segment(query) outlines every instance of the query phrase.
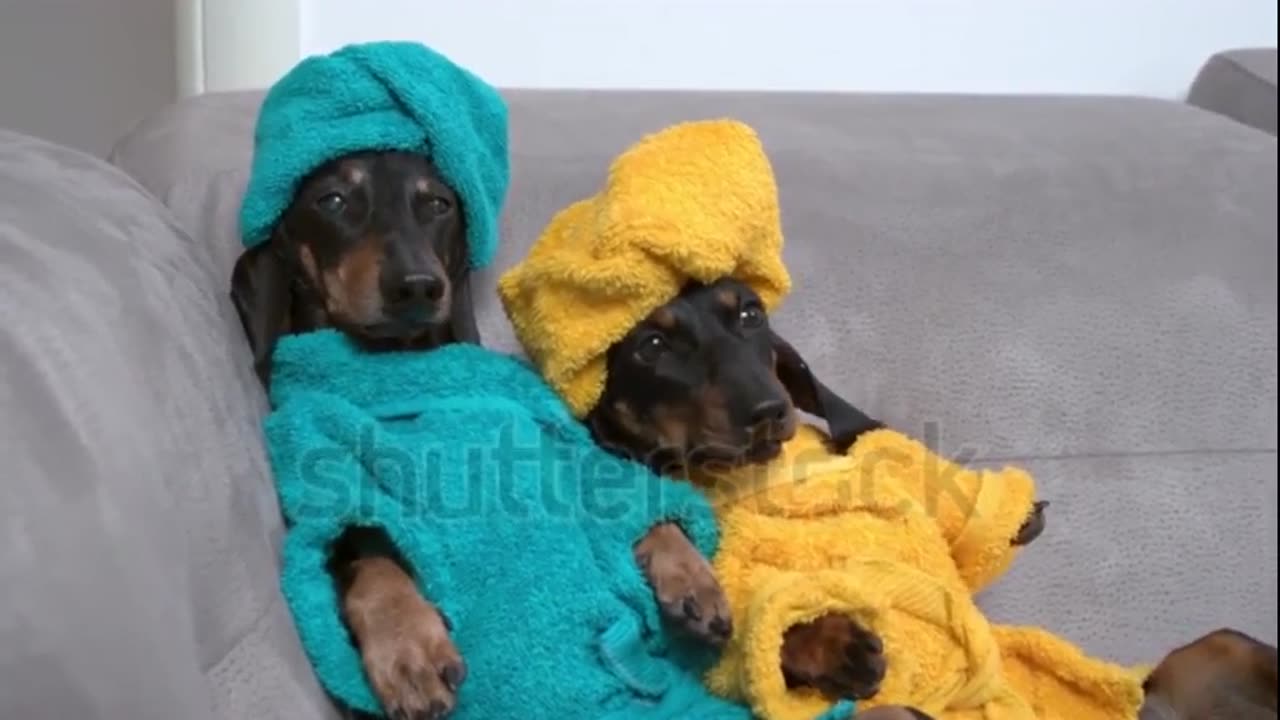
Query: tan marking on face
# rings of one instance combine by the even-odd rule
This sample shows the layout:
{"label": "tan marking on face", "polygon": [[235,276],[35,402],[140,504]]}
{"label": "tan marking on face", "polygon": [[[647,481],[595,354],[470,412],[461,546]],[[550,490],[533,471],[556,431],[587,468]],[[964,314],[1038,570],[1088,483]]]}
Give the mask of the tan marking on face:
{"label": "tan marking on face", "polygon": [[650,314],[648,320],[655,325],[664,330],[670,331],[676,329],[676,319],[674,314],[668,307],[660,307]]}
{"label": "tan marking on face", "polygon": [[316,262],[314,256],[309,247],[305,245],[301,245],[299,249],[299,258],[304,270],[307,275],[309,280],[313,285],[319,282],[319,274]]}
{"label": "tan marking on face", "polygon": [[651,439],[654,435],[649,428],[639,420],[631,406],[624,400],[618,400],[612,404],[611,408],[613,412],[614,420],[619,427],[632,436]]}
{"label": "tan marking on face", "polygon": [[716,301],[726,309],[733,311],[738,309],[740,303],[737,293],[731,289],[720,289],[716,294]]}
{"label": "tan marking on face", "polygon": [[415,187],[418,192],[424,194],[428,193],[431,187],[429,180],[425,178],[418,178],[415,183]]}
{"label": "tan marking on face", "polygon": [[374,235],[363,239],[357,247],[347,253],[334,269],[325,272],[326,307],[332,315],[356,324],[368,324],[378,321],[381,316],[381,294],[379,286],[379,278],[384,250],[383,239]]}
{"label": "tan marking on face", "polygon": [[688,451],[689,447],[691,425],[688,411],[684,408],[675,407],[663,404],[655,407],[653,413],[653,428],[662,446],[683,451]]}
{"label": "tan marking on face", "polygon": [[357,185],[364,181],[366,174],[363,169],[355,165],[348,164],[342,167],[342,175],[350,184]]}

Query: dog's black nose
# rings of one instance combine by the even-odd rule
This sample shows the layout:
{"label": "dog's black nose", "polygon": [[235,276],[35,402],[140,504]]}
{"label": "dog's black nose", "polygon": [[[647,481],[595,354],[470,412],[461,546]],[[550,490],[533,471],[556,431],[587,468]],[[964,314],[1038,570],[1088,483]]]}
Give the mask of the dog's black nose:
{"label": "dog's black nose", "polygon": [[787,407],[784,401],[776,399],[772,399],[760,403],[754,407],[749,418],[753,427],[767,424],[780,423],[786,420]]}
{"label": "dog's black nose", "polygon": [[392,296],[388,299],[395,305],[408,304],[425,300],[434,301],[440,300],[444,294],[445,284],[442,279],[432,273],[417,273],[404,276],[392,289]]}

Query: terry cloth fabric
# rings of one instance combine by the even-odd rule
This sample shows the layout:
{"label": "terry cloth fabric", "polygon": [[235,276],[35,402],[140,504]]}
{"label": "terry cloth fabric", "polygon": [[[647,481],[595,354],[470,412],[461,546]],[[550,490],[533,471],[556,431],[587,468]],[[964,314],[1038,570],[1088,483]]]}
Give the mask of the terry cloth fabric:
{"label": "terry cloth fabric", "polygon": [[[677,125],[642,139],[613,162],[602,192],[576,203],[556,215],[523,261],[501,276],[498,291],[522,348],[580,418],[595,404],[605,384],[604,353],[652,309],[671,299],[690,281],[710,282],[725,277],[737,278],[756,290],[768,310],[773,310],[790,289],[790,278],[780,259],[783,241],[776,187],[771,165],[754,130],[734,120],[707,120]],[[581,322],[583,311],[588,311],[591,322]]]}
{"label": "terry cloth fabric", "polygon": [[331,54],[306,58],[270,88],[259,111],[254,138],[254,156],[240,218],[243,243],[250,247],[266,241],[303,179],[319,166],[344,154],[365,150],[400,150],[428,156],[462,201],[472,267],[485,267],[495,255],[498,239],[498,221],[509,181],[507,107],[498,92],[480,78],[424,45],[411,42],[375,42],[347,46]]}
{"label": "terry cloth fabric", "polygon": [[710,695],[698,678],[706,660],[665,636],[655,599],[632,555],[632,546],[658,521],[679,522],[702,552],[713,553],[718,539],[712,511],[701,494],[600,450],[551,389],[523,361],[472,345],[454,345],[430,352],[362,353],[336,330],[284,337],[277,346],[265,433],[288,530],[283,553],[282,587],[307,653],[325,689],[350,708],[381,714],[341,616],[339,600],[326,566],[330,546],[347,525],[384,527],[411,565],[422,593],[452,620],[452,637],[468,667],[453,720],[509,720],[516,717],[594,720],[672,720],[695,717],[717,720],[748,720],[748,709]]}
{"label": "terry cloth fabric", "polygon": [[788,691],[777,661],[786,628],[830,612],[845,613],[882,636],[889,670],[876,697],[862,705],[908,704],[945,720],[1134,720],[1142,700],[1142,672],[1089,658],[1069,642],[1038,628],[1005,627],[991,624],[971,598],[974,592],[997,578],[1020,551],[1010,544],[1030,510],[1035,496],[1033,480],[1020,469],[972,470],[939,457],[921,443],[896,431],[882,430],[863,435],[846,454],[831,454],[822,431],[805,424],[776,461],[764,467],[750,466],[697,477],[699,485],[707,488],[721,524],[722,544],[714,565],[734,611],[735,634],[707,681],[716,693],[750,703],[767,720],[804,720],[828,704],[814,693]]}
{"label": "terry cloth fabric", "polygon": [[[732,496],[713,495],[723,540],[713,563],[734,611],[735,637],[705,679],[716,693],[750,704],[763,720],[808,720],[830,706],[813,692],[788,691],[777,660],[786,628],[828,612],[846,613],[880,633],[885,642],[889,670],[878,694],[864,705],[906,704],[948,720],[1133,720],[1141,701],[1141,673],[1086,657],[1067,641],[1038,629],[993,627],[973,601],[973,594],[998,579],[1021,550],[1010,544],[1036,500],[1033,478],[1019,469],[970,470],[939,457],[918,441],[888,429],[862,435],[846,454],[832,454],[821,431],[805,425],[773,465],[739,468],[726,477],[697,478],[700,486],[735,490]],[[604,191],[557,214],[526,258],[501,280],[504,305],[530,358],[581,417],[598,401],[607,346],[674,294],[685,281],[739,277],[754,286],[772,305],[786,292],[774,183],[754,135],[732,121],[681,125],[648,137],[613,163]]]}

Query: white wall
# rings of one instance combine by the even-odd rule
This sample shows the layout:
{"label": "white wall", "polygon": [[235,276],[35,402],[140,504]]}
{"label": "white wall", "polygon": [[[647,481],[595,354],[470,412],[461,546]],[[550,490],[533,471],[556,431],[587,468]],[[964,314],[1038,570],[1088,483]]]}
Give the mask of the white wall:
{"label": "white wall", "polygon": [[300,41],[302,0],[170,0],[175,6],[175,34],[177,49],[177,71],[178,93],[183,97],[204,92],[258,88],[267,86],[294,65],[303,56]]}
{"label": "white wall", "polygon": [[497,85],[512,87],[567,87],[823,89],[878,91],[1106,93],[1180,97],[1201,63],[1212,53],[1226,47],[1277,44],[1277,12],[1275,0],[459,0],[444,3],[419,0],[292,0],[299,4],[300,43],[303,54],[327,52],[349,42],[389,38],[422,40],[466,64]]}

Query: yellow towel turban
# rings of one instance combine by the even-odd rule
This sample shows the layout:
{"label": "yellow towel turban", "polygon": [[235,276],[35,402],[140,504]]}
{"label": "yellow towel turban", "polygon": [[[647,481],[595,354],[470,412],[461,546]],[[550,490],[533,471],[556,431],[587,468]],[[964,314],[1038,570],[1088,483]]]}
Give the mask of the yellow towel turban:
{"label": "yellow towel turban", "polygon": [[739,279],[759,294],[767,310],[773,310],[790,289],[790,279],[781,257],[783,241],[776,184],[768,158],[755,131],[740,122],[725,119],[680,123],[644,138],[621,154],[610,166],[604,189],[556,214],[524,260],[501,276],[497,289],[516,336],[530,358],[580,419],[597,404],[605,383],[605,356],[607,349],[656,308],[673,299],[689,281],[709,283],[725,277]]}

